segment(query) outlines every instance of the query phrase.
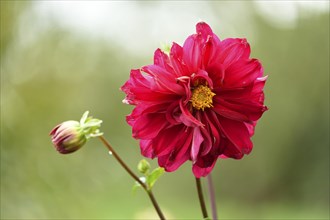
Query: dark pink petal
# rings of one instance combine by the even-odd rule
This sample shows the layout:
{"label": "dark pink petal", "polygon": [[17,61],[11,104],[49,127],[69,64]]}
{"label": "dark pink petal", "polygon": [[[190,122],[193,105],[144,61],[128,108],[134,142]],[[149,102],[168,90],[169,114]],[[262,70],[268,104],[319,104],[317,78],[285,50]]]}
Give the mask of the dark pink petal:
{"label": "dark pink petal", "polygon": [[206,156],[198,158],[197,162],[193,164],[192,170],[196,178],[199,178],[207,176],[213,169],[215,164],[217,160],[217,156],[216,158],[215,156],[210,154]]}
{"label": "dark pink petal", "polygon": [[250,139],[250,135],[248,130],[244,123],[245,122],[240,122],[229,119],[222,117],[221,116],[220,121],[221,130],[230,141],[236,149],[244,154],[249,154],[252,149],[253,145]]}
{"label": "dark pink petal", "polygon": [[121,88],[127,95],[124,101],[125,103],[137,105],[140,102],[155,102],[153,103],[166,102],[171,101],[176,99],[177,95],[170,91],[166,90],[162,88],[157,85],[152,77],[148,76],[143,76],[139,70],[132,70],[130,78]]}
{"label": "dark pink petal", "polygon": [[196,178],[206,177],[213,169],[216,162],[216,159],[215,159],[211,166],[207,167],[199,167],[198,165],[194,164],[192,168],[193,173]]}
{"label": "dark pink petal", "polygon": [[214,138],[215,137],[211,137],[210,130],[208,126],[206,127],[201,128],[202,135],[204,139],[204,140],[201,146],[200,153],[201,156],[204,156],[210,152],[213,146]]}
{"label": "dark pink petal", "polygon": [[224,82],[225,72],[225,68],[223,64],[219,63],[214,63],[210,65],[206,68],[207,73],[208,71],[208,76],[212,79],[213,83],[213,87],[216,88],[222,88],[223,80]]}
{"label": "dark pink petal", "polygon": [[134,108],[131,114],[126,117],[127,121],[129,125],[133,126],[135,122],[141,115],[149,113],[153,113],[157,112],[162,113],[160,112],[165,112],[168,106],[168,103],[164,102],[166,103],[144,103],[139,105]]}
{"label": "dark pink petal", "polygon": [[222,155],[219,156],[222,158],[226,158],[241,159],[244,155],[244,153],[234,145],[231,141],[227,140],[226,141],[224,140],[225,143],[223,149]]}
{"label": "dark pink petal", "polygon": [[222,63],[226,67],[239,60],[243,59],[248,59],[250,55],[250,47],[246,39],[234,38],[228,38],[220,42],[220,45],[218,51],[218,56],[216,57],[214,61]]}
{"label": "dark pink petal", "polygon": [[182,76],[182,77],[177,78],[177,83],[181,85],[181,87],[182,85],[185,91],[185,95],[181,98],[183,99],[181,99],[184,105],[188,105],[186,104],[190,101],[192,93],[191,88],[190,81],[191,83],[191,78],[186,76]]}
{"label": "dark pink petal", "polygon": [[264,76],[266,77],[261,77],[257,78],[253,86],[250,97],[247,98],[253,101],[251,102],[263,104],[264,102],[264,96],[263,89],[266,81],[268,77],[269,76]]}
{"label": "dark pink petal", "polygon": [[227,88],[231,88],[244,87],[254,82],[259,76],[263,74],[262,66],[261,65],[259,61],[255,59],[250,59],[252,60],[241,60],[231,64],[226,70],[225,72],[225,76],[223,84],[223,87]]}
{"label": "dark pink petal", "polygon": [[230,100],[236,100],[245,99],[249,99],[251,95],[251,93],[253,89],[254,84],[247,85],[249,86],[238,88],[225,88],[221,87],[215,88],[214,87],[213,92],[217,94],[217,97],[221,97],[221,99]]}
{"label": "dark pink petal", "polygon": [[191,77],[193,85],[194,84],[205,84],[204,82],[206,82],[206,86],[207,84],[212,90],[213,88],[213,82],[211,78],[209,77],[207,72],[203,70],[198,70],[198,72],[197,73],[192,75]]}
{"label": "dark pink petal", "polygon": [[242,114],[239,112],[234,111],[229,108],[225,107],[223,104],[223,102],[214,102],[213,104],[214,106],[213,111],[220,115],[229,119],[235,120],[238,121],[251,122],[251,120],[246,115]]}
{"label": "dark pink petal", "polygon": [[249,123],[253,121],[258,120],[267,109],[263,104],[250,102],[252,101],[250,100],[234,100],[230,102],[226,100],[217,97],[213,100],[216,100],[214,106],[214,111],[223,116],[227,118],[239,121],[243,121]]}
{"label": "dark pink petal", "polygon": [[201,46],[203,61],[203,67],[206,68],[211,61],[216,57],[217,52],[217,48],[220,43],[220,39],[215,35],[209,25],[204,22],[201,22],[196,25],[196,29],[197,35],[200,35],[202,39],[201,40]]}
{"label": "dark pink petal", "polygon": [[[173,154],[166,155],[158,157],[158,164],[159,166],[164,168],[167,172],[172,172],[178,169],[182,164],[188,160],[189,160],[189,156],[190,156],[188,151],[187,151],[180,157],[176,156]],[[186,150],[189,147],[188,144],[184,144]]]}
{"label": "dark pink petal", "polygon": [[212,90],[217,94],[217,99],[222,99],[227,100],[233,102],[237,102],[241,101],[245,102],[248,101],[252,103],[262,104],[263,106],[264,99],[264,95],[263,90],[267,77],[268,76],[264,77],[261,77],[256,79],[253,84],[248,85],[250,86],[239,88],[216,88]]}
{"label": "dark pink petal", "polygon": [[202,62],[202,57],[201,48],[202,46],[200,41],[201,41],[200,36],[195,34],[188,37],[184,43],[183,48],[183,60],[187,66],[190,73],[196,73],[201,66]]}
{"label": "dark pink petal", "polygon": [[174,171],[190,158],[190,153],[189,149],[191,145],[192,139],[192,132],[193,131],[189,130],[184,132],[186,132],[186,134],[185,138],[181,138],[177,145],[177,147],[170,152],[171,153],[165,155],[158,158],[158,163],[160,167],[164,167],[167,172],[171,172]]}
{"label": "dark pink petal", "polygon": [[180,111],[179,105],[179,101],[175,101],[168,105],[166,112],[166,118],[169,123],[173,125],[179,124],[181,123],[178,119],[179,115],[181,114]]}
{"label": "dark pink petal", "polygon": [[223,116],[227,118],[239,121],[243,121],[249,123],[258,120],[267,109],[267,107],[263,105],[264,100],[264,96],[263,89],[267,77],[262,77],[256,79],[254,83],[244,88],[232,89],[233,90],[219,89],[215,89],[217,96],[213,98],[214,104],[214,111]]}
{"label": "dark pink petal", "polygon": [[186,76],[190,75],[190,73],[187,66],[186,65],[183,61],[183,48],[179,45],[175,43],[173,43],[170,53],[170,59],[172,67],[177,76]]}
{"label": "dark pink petal", "polygon": [[[220,43],[220,40],[216,40],[215,38],[216,38],[215,34],[214,36],[209,35],[206,40],[204,45],[202,49],[203,61],[203,68],[207,69],[209,64],[209,63],[213,61],[217,55],[217,48]],[[213,63],[214,65],[214,62]]]}
{"label": "dark pink petal", "polygon": [[201,133],[203,138],[203,143],[202,141],[200,152],[200,156],[204,156],[210,152],[213,146],[214,142],[214,137],[211,137],[211,132],[209,124],[210,122],[206,116],[206,111],[200,112],[202,113],[197,112],[197,119],[201,121],[204,125],[204,126],[200,128]]}
{"label": "dark pink petal", "polygon": [[183,104],[183,101],[180,101],[180,107],[182,114],[180,115],[180,119],[183,124],[189,127],[203,126],[203,124],[194,117],[188,109],[188,106]]}
{"label": "dark pink petal", "polygon": [[247,128],[251,137],[255,134],[254,133],[255,127],[257,123],[255,120],[252,124],[250,123],[245,123],[245,125]]}
{"label": "dark pink petal", "polygon": [[162,91],[167,91],[171,93],[182,95],[184,94],[184,90],[183,87],[178,84],[177,84],[175,75],[172,75],[174,74],[167,71],[167,70],[159,66],[155,65],[150,65],[146,66],[143,66],[141,70],[146,73],[150,74],[154,79],[155,83],[161,90]]}
{"label": "dark pink petal", "polygon": [[213,32],[209,25],[204,22],[199,22],[196,26],[196,32],[198,37],[199,35],[200,45],[201,43],[204,48],[208,42],[212,42],[213,45],[216,46],[219,44],[220,44],[220,40]]}
{"label": "dark pink petal", "polygon": [[177,74],[173,71],[173,69],[170,64],[170,60],[167,54],[166,54],[162,51],[159,49],[157,49],[154,54],[154,64],[163,68],[167,71],[175,75]]}
{"label": "dark pink petal", "polygon": [[154,158],[155,156],[154,151],[152,147],[152,141],[150,140],[140,140],[140,146],[141,154],[144,156],[148,158]]}
{"label": "dark pink petal", "polygon": [[213,32],[211,28],[207,23],[203,22],[199,22],[196,26],[196,33],[201,35],[205,40],[209,37],[207,36],[213,36]]}
{"label": "dark pink petal", "polygon": [[196,162],[199,151],[202,143],[204,139],[202,135],[199,127],[195,127],[193,130],[193,137],[191,149],[191,159],[193,162],[194,163]]}
{"label": "dark pink petal", "polygon": [[219,156],[219,158],[224,159],[228,159],[230,157],[228,157],[223,154]]}
{"label": "dark pink petal", "polygon": [[208,121],[208,125],[210,128],[211,133],[213,138],[214,138],[213,143],[213,148],[218,148],[220,153],[220,140],[221,134],[220,123],[216,114],[213,110],[213,109],[209,111],[208,110],[206,114],[204,114],[205,120]]}
{"label": "dark pink petal", "polygon": [[151,139],[158,135],[158,133],[162,130],[167,126],[168,126],[168,123],[166,119],[165,114],[161,113],[151,113],[149,114],[145,114],[139,117],[134,124],[132,129],[134,138],[143,139]]}
{"label": "dark pink petal", "polygon": [[177,125],[177,126],[170,127],[161,131],[159,135],[152,140],[153,145],[155,154],[158,156],[162,156],[167,154],[171,152],[175,147],[179,146],[181,146],[177,144],[188,135],[185,132],[185,127],[181,125]]}

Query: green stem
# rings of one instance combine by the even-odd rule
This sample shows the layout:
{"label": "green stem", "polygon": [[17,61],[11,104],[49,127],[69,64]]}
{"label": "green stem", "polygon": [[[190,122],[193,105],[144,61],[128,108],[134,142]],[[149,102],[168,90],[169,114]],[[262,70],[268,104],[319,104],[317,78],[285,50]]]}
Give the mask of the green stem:
{"label": "green stem", "polygon": [[147,185],[139,179],[139,178],[125,163],[114,150],[110,144],[103,136],[99,136],[99,137],[101,141],[107,148],[112,154],[115,158],[120,164],[128,173],[133,179],[134,179],[141,185],[148,195],[158,215],[161,220],[165,220],[165,218],[154,196],[151,190],[152,189],[148,189]]}
{"label": "green stem", "polygon": [[196,178],[196,185],[198,193],[198,195],[199,199],[202,212],[203,217],[204,219],[208,219],[207,209],[206,208],[205,201],[203,195],[201,184],[200,178]]}

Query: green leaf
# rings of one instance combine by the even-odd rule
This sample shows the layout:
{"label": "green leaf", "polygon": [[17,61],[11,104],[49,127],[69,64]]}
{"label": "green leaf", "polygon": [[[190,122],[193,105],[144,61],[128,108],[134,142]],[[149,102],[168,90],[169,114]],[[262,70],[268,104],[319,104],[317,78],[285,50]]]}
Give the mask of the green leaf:
{"label": "green leaf", "polygon": [[146,182],[150,190],[152,188],[155,183],[159,178],[161,176],[162,176],[165,171],[164,168],[159,167],[155,169],[147,176]]}
{"label": "green leaf", "polygon": [[[142,187],[140,183],[136,181],[135,182],[132,188],[132,193],[134,194],[135,193],[137,189]],[[147,181],[146,180],[146,179],[147,178],[143,177],[138,178],[143,182]]]}

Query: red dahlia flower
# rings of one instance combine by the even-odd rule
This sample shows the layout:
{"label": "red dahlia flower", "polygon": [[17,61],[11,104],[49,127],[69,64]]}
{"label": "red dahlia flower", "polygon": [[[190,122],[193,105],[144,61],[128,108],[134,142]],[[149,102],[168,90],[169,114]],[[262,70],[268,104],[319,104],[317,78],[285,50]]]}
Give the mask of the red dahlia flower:
{"label": "red dahlia flower", "polygon": [[151,158],[158,157],[159,166],[164,167],[166,171],[170,172],[175,170],[188,160],[192,161],[192,170],[196,177],[206,176],[210,173],[219,157],[241,159],[244,154],[249,154],[253,146],[251,139],[257,121],[268,108],[264,105],[264,96],[263,89],[267,76],[263,76],[263,69],[261,63],[256,59],[250,58],[250,47],[246,39],[231,38],[220,40],[212,31],[208,24],[201,22],[196,25],[196,34],[189,36],[182,47],[174,42],[168,55],[158,48],[154,55],[154,64],[131,70],[130,78],[121,88],[127,95],[123,102],[136,106],[131,114],[127,116],[127,122],[132,127],[133,137],[140,140],[141,155]]}

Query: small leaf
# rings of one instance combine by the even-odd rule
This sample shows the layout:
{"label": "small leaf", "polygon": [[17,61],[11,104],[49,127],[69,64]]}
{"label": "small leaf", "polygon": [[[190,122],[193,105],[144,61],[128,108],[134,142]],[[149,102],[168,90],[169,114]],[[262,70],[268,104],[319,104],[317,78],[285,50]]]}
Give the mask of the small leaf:
{"label": "small leaf", "polygon": [[[135,182],[132,188],[133,195],[135,193],[137,189],[142,187],[140,183],[136,181]],[[143,182],[145,183],[146,182],[146,178],[144,177],[142,177],[138,178]]]}
{"label": "small leaf", "polygon": [[162,176],[165,171],[164,168],[159,167],[155,169],[150,173],[151,174],[147,176],[147,184],[149,188],[150,190],[161,175]]}
{"label": "small leaf", "polygon": [[132,193],[135,194],[137,189],[141,187],[141,185],[137,182],[136,181],[132,188]]}

